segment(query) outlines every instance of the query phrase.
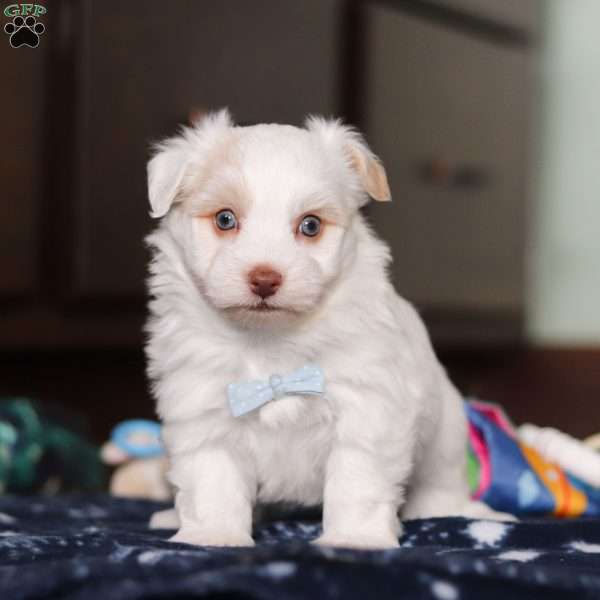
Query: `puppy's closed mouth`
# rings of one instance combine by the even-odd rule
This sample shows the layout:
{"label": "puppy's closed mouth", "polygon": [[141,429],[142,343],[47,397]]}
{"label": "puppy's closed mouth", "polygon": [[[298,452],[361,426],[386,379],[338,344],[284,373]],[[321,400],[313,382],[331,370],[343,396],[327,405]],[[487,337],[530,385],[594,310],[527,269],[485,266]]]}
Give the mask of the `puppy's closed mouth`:
{"label": "puppy's closed mouth", "polygon": [[298,311],[291,307],[274,304],[263,301],[261,301],[255,304],[244,304],[234,308],[249,313],[266,315],[269,314],[296,314]]}
{"label": "puppy's closed mouth", "polygon": [[265,302],[261,302],[255,305],[251,305],[245,308],[251,311],[262,312],[272,312],[286,310],[281,307],[275,306],[271,304]]}

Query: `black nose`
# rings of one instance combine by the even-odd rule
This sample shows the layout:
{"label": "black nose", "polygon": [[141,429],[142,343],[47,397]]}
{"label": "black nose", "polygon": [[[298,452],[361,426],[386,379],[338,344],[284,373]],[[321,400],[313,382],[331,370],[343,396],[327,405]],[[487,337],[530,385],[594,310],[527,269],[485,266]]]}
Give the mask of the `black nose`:
{"label": "black nose", "polygon": [[282,281],[282,274],[267,265],[259,265],[250,271],[248,275],[248,279],[250,287],[253,293],[264,299],[275,294],[281,285]]}

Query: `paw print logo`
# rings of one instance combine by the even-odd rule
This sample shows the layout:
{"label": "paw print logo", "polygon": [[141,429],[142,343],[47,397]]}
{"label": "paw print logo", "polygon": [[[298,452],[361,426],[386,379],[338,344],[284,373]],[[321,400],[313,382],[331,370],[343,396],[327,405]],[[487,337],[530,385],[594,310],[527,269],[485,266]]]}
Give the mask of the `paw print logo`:
{"label": "paw print logo", "polygon": [[25,19],[20,16],[16,16],[13,20],[5,25],[4,30],[10,37],[10,44],[14,49],[25,45],[32,48],[36,48],[39,44],[39,36],[43,34],[45,30],[44,25],[36,20],[34,16],[27,16]]}

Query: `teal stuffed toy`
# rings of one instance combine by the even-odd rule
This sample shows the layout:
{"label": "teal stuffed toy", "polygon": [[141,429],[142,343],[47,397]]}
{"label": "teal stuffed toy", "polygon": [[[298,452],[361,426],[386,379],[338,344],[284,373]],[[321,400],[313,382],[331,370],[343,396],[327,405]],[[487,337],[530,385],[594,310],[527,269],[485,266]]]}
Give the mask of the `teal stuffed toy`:
{"label": "teal stuffed toy", "polygon": [[103,467],[100,461],[97,448],[87,442],[83,436],[66,427],[62,422],[68,420],[66,415],[51,416],[47,408],[27,398],[0,399],[0,493],[55,493],[63,491],[87,491],[101,489],[104,479]]}

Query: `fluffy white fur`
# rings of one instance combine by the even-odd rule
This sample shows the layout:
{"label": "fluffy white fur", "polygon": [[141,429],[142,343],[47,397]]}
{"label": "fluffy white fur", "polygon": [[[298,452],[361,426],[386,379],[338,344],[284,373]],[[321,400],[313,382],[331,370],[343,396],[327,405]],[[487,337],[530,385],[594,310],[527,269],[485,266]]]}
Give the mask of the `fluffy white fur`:
{"label": "fluffy white fur", "polygon": [[[377,548],[396,547],[401,530],[398,513],[407,518],[453,515],[492,516],[487,506],[470,502],[466,473],[466,424],[461,398],[436,359],[423,323],[412,306],[396,294],[385,271],[391,257],[387,246],[375,236],[358,209],[368,201],[368,193],[380,200],[390,199],[384,169],[357,133],[335,121],[309,118],[304,129],[281,125],[234,126],[227,112],[222,110],[161,144],[149,164],[149,194],[153,215],[162,219],[148,240],[153,253],[149,282],[151,298],[147,350],[149,369],[170,461],[169,479],[176,489],[176,512],[157,513],[153,525],[179,527],[173,540],[205,545],[252,545],[252,509],[257,502],[288,501],[311,505],[323,502],[323,533],[317,542],[340,546]],[[327,377],[324,397],[285,396],[239,419],[231,416],[226,399],[226,384],[290,372],[308,362],[318,362]],[[256,310],[259,300],[250,289],[246,275],[257,265],[268,265],[284,275],[278,292],[267,300],[272,310]],[[321,217],[325,225],[318,239],[307,239],[297,231],[299,220],[308,213]],[[213,215],[225,208],[235,211],[240,229],[224,234],[216,229]]]}

